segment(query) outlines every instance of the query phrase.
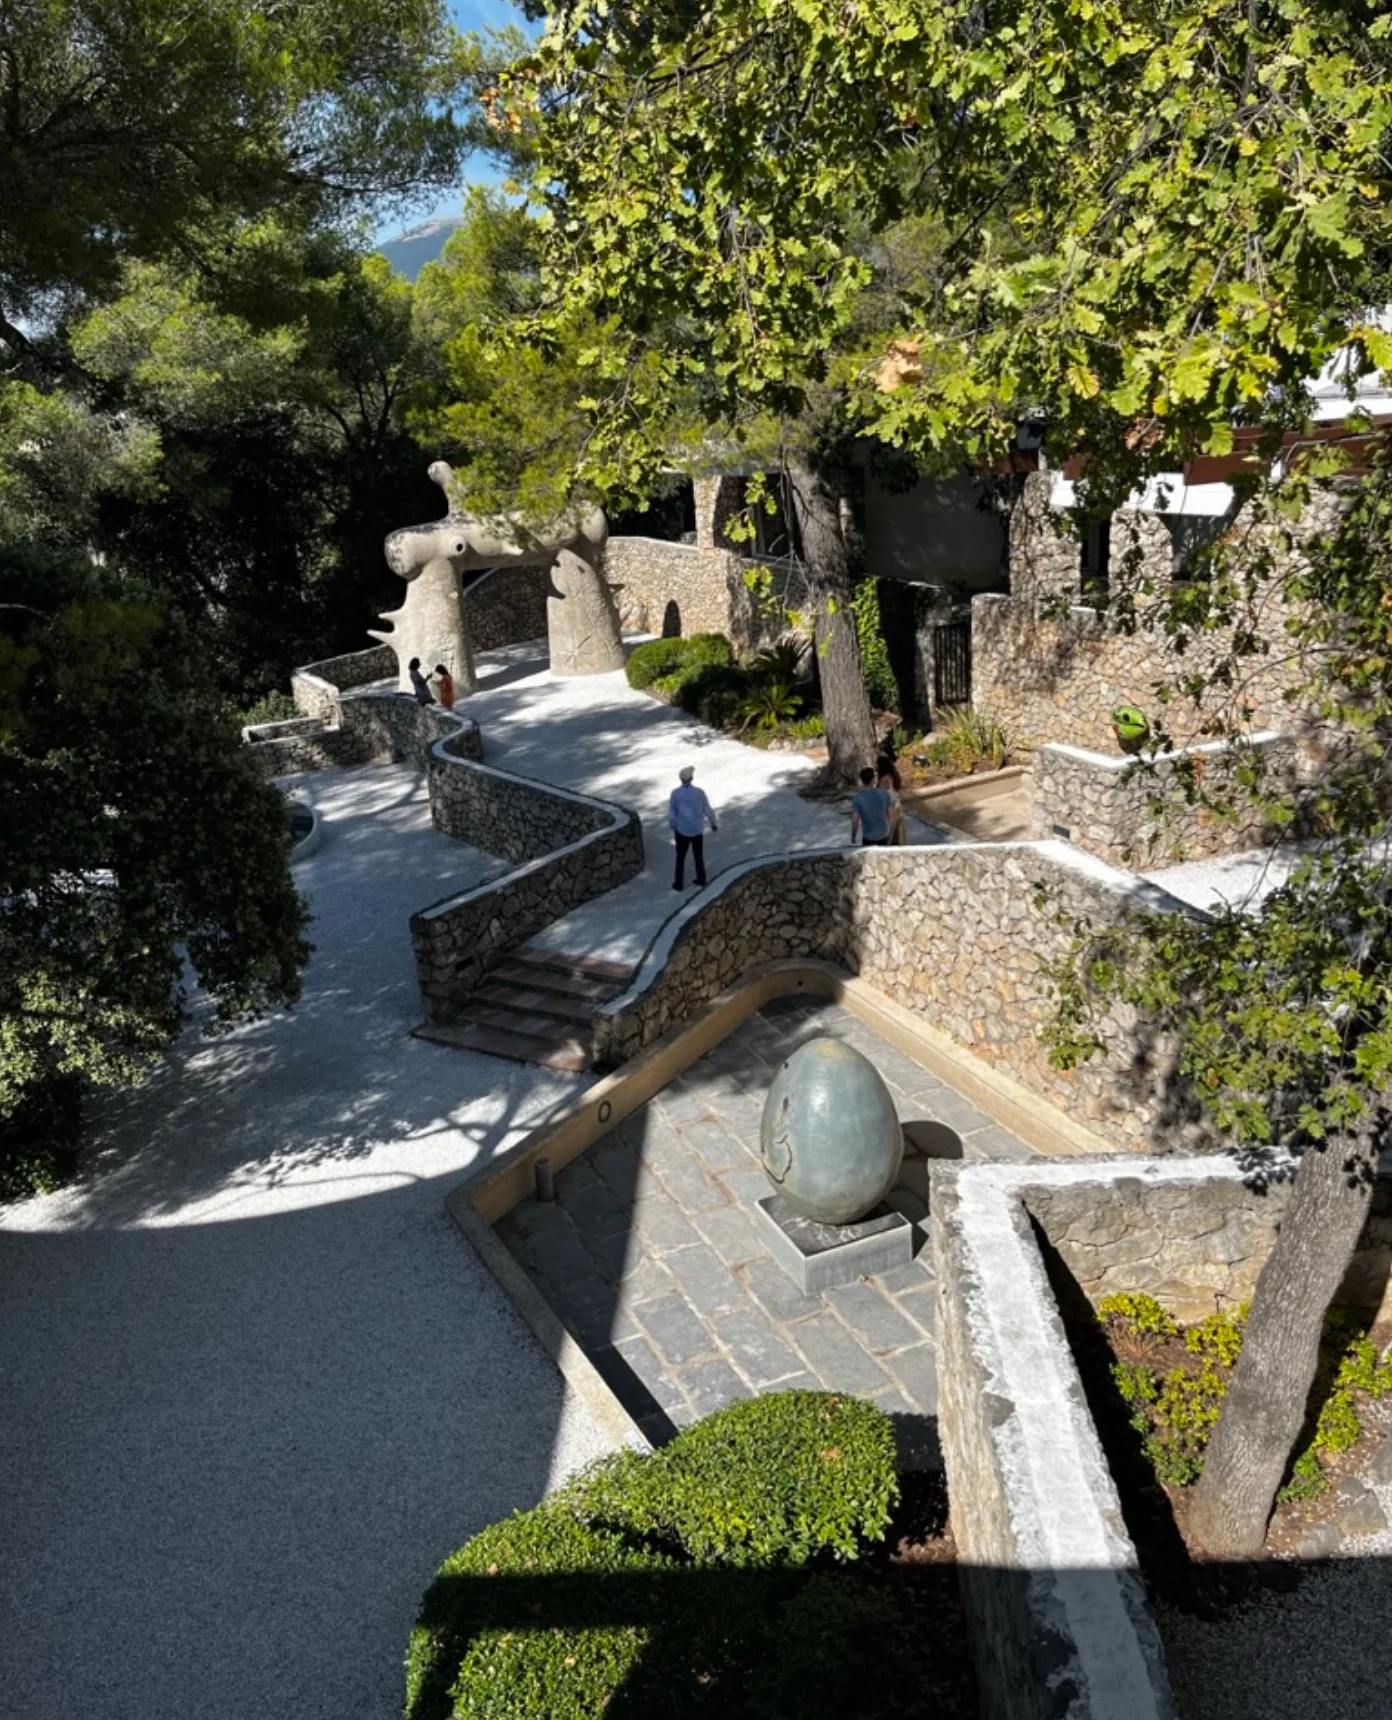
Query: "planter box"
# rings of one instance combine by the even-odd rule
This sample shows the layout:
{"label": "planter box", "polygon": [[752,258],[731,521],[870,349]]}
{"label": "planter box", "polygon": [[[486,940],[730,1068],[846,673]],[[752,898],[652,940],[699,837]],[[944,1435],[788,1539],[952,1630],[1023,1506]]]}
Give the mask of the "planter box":
{"label": "planter box", "polygon": [[[1174,1720],[1161,1640],[1047,1272],[1043,1250],[1052,1248],[1089,1298],[1124,1289],[1147,1289],[1180,1318],[1191,1320],[1249,1297],[1290,1197],[1289,1166],[1280,1160],[1247,1178],[1232,1157],[1076,1160],[1044,1165],[933,1165],[930,1221],[939,1285],[939,1428],[948,1474],[963,1590],[986,1714],[1006,1720]],[[1384,1182],[1340,1299],[1373,1311],[1384,1294],[1392,1233]]]}

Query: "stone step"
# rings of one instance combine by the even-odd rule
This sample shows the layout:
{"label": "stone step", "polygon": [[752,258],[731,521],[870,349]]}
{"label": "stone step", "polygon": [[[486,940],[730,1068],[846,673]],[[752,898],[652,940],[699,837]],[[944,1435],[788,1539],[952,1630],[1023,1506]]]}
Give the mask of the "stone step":
{"label": "stone step", "polygon": [[588,1023],[593,1021],[594,1010],[593,1001],[571,997],[559,992],[542,990],[489,979],[470,996],[468,1006],[469,1015],[476,1019],[485,1004],[490,1015],[495,1008],[517,1011],[534,1016],[554,1017],[561,1021]]}
{"label": "stone step", "polygon": [[548,1037],[514,1029],[505,1023],[504,1012],[500,1011],[496,1021],[485,1024],[467,1021],[454,1024],[424,1025],[415,1030],[415,1037],[455,1048],[482,1052],[511,1060],[536,1064],[572,1072],[581,1072],[589,1068],[592,1060],[592,1046],[570,1035]]}
{"label": "stone step", "polygon": [[578,973],[568,973],[556,968],[544,968],[509,957],[490,970],[486,983],[503,984],[521,989],[544,991],[555,995],[596,1004],[608,1001],[623,989],[622,984]]}
{"label": "stone step", "polygon": [[625,986],[629,983],[637,970],[636,965],[595,957],[571,954],[536,945],[523,945],[512,952],[509,959],[522,965],[566,973],[577,973]]}

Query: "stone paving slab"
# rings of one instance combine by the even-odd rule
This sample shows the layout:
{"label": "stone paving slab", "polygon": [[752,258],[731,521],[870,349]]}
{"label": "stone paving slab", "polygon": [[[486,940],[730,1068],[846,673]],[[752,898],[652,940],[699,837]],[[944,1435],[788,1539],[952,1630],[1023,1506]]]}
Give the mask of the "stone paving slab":
{"label": "stone paving slab", "polygon": [[749,1215],[754,1201],[770,1188],[758,1161],[758,1125],[767,1088],[781,1062],[810,1038],[829,1033],[863,1050],[883,1075],[907,1130],[905,1167],[891,1201],[917,1223],[925,1214],[927,1150],[935,1157],[1014,1160],[1032,1156],[1025,1145],[838,1005],[804,999],[775,1000],[557,1177],[555,1202],[527,1200],[496,1228],[651,1439],[658,1441],[722,1404],[763,1391],[802,1387],[846,1391],[869,1397],[895,1416],[909,1461],[936,1463],[935,1291],[931,1260],[923,1246],[911,1264],[813,1296],[804,1296],[765,1251]]}

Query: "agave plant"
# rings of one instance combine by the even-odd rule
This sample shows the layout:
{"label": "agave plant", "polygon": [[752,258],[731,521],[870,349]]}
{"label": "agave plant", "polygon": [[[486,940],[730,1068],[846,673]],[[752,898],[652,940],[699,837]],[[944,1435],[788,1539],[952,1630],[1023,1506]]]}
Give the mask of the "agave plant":
{"label": "agave plant", "polygon": [[799,708],[797,696],[792,686],[786,681],[773,680],[752,688],[737,708],[736,715],[739,722],[739,732],[743,733],[751,727],[770,730],[791,719]]}
{"label": "agave plant", "polygon": [[748,662],[749,668],[774,683],[794,684],[802,676],[810,648],[809,642],[797,634],[790,632],[782,635],[773,643],[761,649]]}

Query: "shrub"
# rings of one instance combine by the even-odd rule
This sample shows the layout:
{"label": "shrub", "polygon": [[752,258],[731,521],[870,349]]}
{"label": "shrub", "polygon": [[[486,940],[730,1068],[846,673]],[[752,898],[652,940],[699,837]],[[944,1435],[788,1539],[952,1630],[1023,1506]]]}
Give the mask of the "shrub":
{"label": "shrub", "polygon": [[948,766],[964,775],[981,766],[992,770],[1002,768],[1012,749],[1013,740],[1004,726],[967,706],[953,711],[946,721],[938,726],[925,750],[931,762]]}
{"label": "shrub", "polygon": [[627,660],[626,675],[630,686],[640,690],[650,688],[659,683],[669,683],[659,689],[671,693],[686,676],[697,673],[705,665],[733,663],[734,654],[729,641],[721,634],[701,633],[685,638],[664,638],[647,642],[635,648]]}
{"label": "shrub", "polygon": [[263,694],[253,705],[241,713],[239,720],[242,726],[250,726],[293,719],[300,714],[291,695],[275,688]]}
{"label": "shrub", "polygon": [[[657,1550],[632,1543],[620,1533],[581,1520],[567,1510],[550,1504],[487,1527],[442,1565],[426,1594],[407,1650],[406,1720],[430,1720],[456,1711],[478,1716],[579,1715],[599,1712],[630,1671],[647,1643],[649,1628],[641,1623],[566,1627],[563,1620],[585,1617],[597,1578],[631,1579],[674,1568],[674,1562]],[[518,1582],[520,1578],[532,1587],[534,1598],[528,1606]],[[527,1611],[540,1614],[528,1629]]]}
{"label": "shrub", "polygon": [[83,1082],[76,1074],[48,1074],[28,1088],[8,1116],[0,1117],[0,1203],[53,1191],[70,1177],[76,1164],[82,1121]]}
{"label": "shrub", "polygon": [[739,709],[757,683],[749,671],[736,664],[711,663],[702,666],[693,673],[684,676],[674,690],[675,703],[710,727],[720,729],[733,727],[738,720]]}
{"label": "shrub", "polygon": [[736,713],[742,731],[751,727],[769,731],[775,730],[794,716],[799,708],[799,701],[791,685],[784,681],[761,682],[747,692]]}
{"label": "shrub", "polygon": [[1098,1304],[1098,1313],[1106,1322],[1127,1328],[1139,1335],[1166,1338],[1178,1335],[1179,1326],[1156,1300],[1147,1294],[1136,1292],[1124,1292],[1104,1297]]}
{"label": "shrub", "polygon": [[425,1597],[407,1655],[407,1720],[442,1720],[452,1714],[488,1720],[597,1720],[608,1711],[728,1720],[824,1720],[871,1711],[857,1700],[900,1621],[889,1600],[858,1575],[803,1568],[818,1550],[850,1558],[864,1536],[882,1534],[897,1490],[890,1421],[873,1406],[830,1394],[796,1392],[742,1402],[706,1419],[655,1454],[622,1453],[600,1463],[541,1506],[484,1530],[442,1566]]}
{"label": "shrub", "polygon": [[676,1541],[694,1558],[739,1565],[802,1564],[823,1550],[847,1560],[885,1528],[898,1493],[892,1425],[874,1405],[836,1394],[793,1391],[747,1400],[710,1415],[649,1458],[621,1452],[574,1483],[576,1505],[593,1517]]}

